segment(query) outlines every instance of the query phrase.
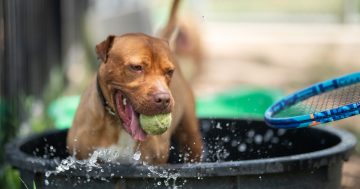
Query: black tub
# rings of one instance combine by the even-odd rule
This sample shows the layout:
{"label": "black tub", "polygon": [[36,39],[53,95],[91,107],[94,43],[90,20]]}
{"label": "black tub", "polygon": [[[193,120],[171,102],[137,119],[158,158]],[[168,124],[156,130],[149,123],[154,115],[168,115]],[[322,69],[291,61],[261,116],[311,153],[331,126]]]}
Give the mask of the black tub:
{"label": "black tub", "polygon": [[168,164],[161,166],[130,165],[111,163],[105,163],[94,167],[87,164],[76,163],[67,170],[54,172],[60,161],[68,156],[65,149],[65,143],[66,131],[55,131],[16,140],[6,146],[7,160],[15,167],[20,170],[22,180],[30,186],[35,182],[37,188],[119,188],[123,189],[154,188],[193,188],[197,189],[204,188],[241,188],[264,189],[279,188],[304,189],[340,188],[341,176],[343,161],[347,160],[356,142],[355,138],[347,132],[328,127],[324,128],[311,128],[291,130],[279,130],[268,128],[263,121],[236,120],[220,119],[213,120],[203,119],[201,123],[203,136],[206,144],[204,162],[197,164],[184,164],[177,162],[178,156],[174,149]]}

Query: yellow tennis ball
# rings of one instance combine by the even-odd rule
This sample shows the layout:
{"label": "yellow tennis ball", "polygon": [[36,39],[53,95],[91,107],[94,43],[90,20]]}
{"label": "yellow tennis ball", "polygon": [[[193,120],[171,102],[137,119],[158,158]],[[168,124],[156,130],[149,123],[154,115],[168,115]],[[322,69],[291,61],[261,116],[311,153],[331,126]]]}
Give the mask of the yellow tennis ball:
{"label": "yellow tennis ball", "polygon": [[160,114],[152,116],[148,116],[141,114],[140,115],[140,124],[142,128],[147,134],[154,135],[159,135],[165,132],[171,125],[172,118],[171,113],[167,113],[169,114]]}

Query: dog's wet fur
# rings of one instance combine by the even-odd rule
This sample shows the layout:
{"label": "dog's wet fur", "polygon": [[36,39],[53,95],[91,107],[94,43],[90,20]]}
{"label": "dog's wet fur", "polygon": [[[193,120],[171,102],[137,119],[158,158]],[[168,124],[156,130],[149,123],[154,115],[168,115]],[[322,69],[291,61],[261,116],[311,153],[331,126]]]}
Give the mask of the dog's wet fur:
{"label": "dog's wet fur", "polygon": [[[126,162],[137,149],[141,151],[141,160],[150,164],[164,164],[168,161],[171,138],[175,139],[181,152],[188,158],[188,162],[195,162],[200,161],[202,152],[202,141],[197,119],[195,115],[195,106],[193,94],[189,85],[182,74],[166,40],[139,33],[133,33],[120,36],[111,36],[96,46],[96,52],[101,62],[97,75],[82,96],[73,124],[69,131],[67,139],[67,145],[70,153],[81,159],[89,158],[94,151],[100,149],[113,149],[126,156],[117,160]],[[171,113],[173,117],[171,127],[161,135],[147,135],[140,127],[137,120],[139,114],[151,115]],[[108,103],[109,108],[114,110],[115,116],[108,112],[99,96],[99,89]]]}

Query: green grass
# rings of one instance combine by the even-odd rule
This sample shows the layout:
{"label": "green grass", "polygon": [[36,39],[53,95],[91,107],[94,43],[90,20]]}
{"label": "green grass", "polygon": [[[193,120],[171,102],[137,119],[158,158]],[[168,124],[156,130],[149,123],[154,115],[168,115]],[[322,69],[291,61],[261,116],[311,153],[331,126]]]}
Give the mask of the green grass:
{"label": "green grass", "polygon": [[4,165],[1,170],[1,174],[2,174],[0,178],[0,188],[9,189],[19,189],[21,185],[20,180],[20,175],[18,170],[11,168],[12,167],[8,165]]}
{"label": "green grass", "polygon": [[[22,183],[26,189],[30,189],[29,188],[24,181],[20,178],[20,179]],[[35,181],[33,181],[33,185],[32,189],[36,189],[36,186]]]}

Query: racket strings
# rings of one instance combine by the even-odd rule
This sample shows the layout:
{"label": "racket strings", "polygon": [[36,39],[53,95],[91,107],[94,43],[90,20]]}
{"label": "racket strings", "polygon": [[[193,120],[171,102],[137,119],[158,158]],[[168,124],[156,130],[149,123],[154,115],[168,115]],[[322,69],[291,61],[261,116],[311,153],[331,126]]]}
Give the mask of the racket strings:
{"label": "racket strings", "polygon": [[301,101],[273,115],[274,118],[288,117],[297,116],[307,114],[312,114],[318,112],[324,111],[342,106],[350,104],[360,102],[360,83],[355,84],[343,87],[318,95],[309,98],[303,101]]}

